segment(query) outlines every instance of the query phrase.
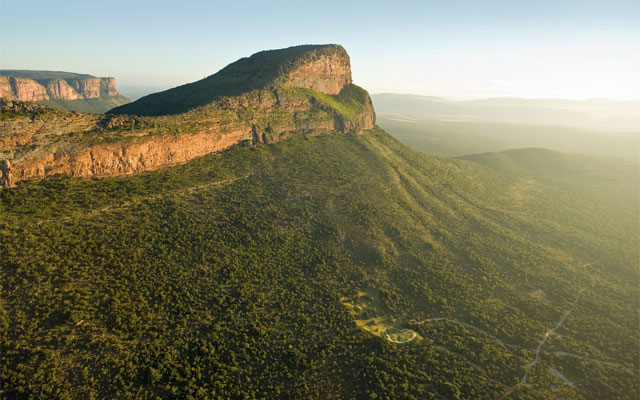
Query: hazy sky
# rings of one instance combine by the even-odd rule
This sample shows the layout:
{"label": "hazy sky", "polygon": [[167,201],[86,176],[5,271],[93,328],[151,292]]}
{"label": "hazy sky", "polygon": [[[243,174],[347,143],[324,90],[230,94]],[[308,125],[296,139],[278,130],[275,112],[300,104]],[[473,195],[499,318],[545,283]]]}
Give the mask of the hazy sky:
{"label": "hazy sky", "polygon": [[340,43],[351,54],[354,82],[374,93],[385,92],[427,94],[454,98],[501,96],[586,98],[591,97],[640,98],[640,0],[532,0],[348,1],[134,1],[18,1],[0,0],[1,43],[0,64],[1,68],[60,70],[116,77],[118,85],[173,86],[206,77],[239,58],[261,50],[311,43]]}

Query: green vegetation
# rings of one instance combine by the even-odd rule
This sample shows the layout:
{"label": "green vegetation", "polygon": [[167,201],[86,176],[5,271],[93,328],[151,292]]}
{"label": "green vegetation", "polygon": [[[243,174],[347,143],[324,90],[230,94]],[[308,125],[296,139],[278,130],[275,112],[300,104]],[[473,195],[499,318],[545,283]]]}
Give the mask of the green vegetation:
{"label": "green vegetation", "polygon": [[354,84],[347,84],[338,95],[329,95],[311,89],[299,88],[283,88],[279,90],[282,96],[290,101],[301,100],[308,100],[317,108],[328,113],[334,118],[341,121],[342,124],[359,124],[363,116],[374,112],[366,90]]}
{"label": "green vegetation", "polygon": [[[497,399],[520,381],[539,347],[538,361],[530,367],[526,385],[517,386],[508,399],[636,399],[639,395],[638,175],[625,164],[602,159],[594,170],[583,158],[533,149],[452,160],[428,156],[404,146],[378,128],[361,135],[303,136],[268,146],[239,147],[172,168],[134,176],[103,179],[61,179],[19,183],[15,189],[0,191],[1,329],[3,398],[272,398]],[[348,304],[376,316],[397,320],[387,332],[393,340],[406,341],[409,328],[423,338],[399,345],[361,329]],[[534,166],[543,162],[561,168],[562,174]],[[560,326],[540,345],[545,333],[561,322]],[[576,387],[567,385],[556,371]]]}
{"label": "green vegetation", "polygon": [[131,101],[122,95],[115,96],[110,96],[86,99],[68,100],[57,99],[55,100],[45,100],[38,102],[46,105],[70,111],[82,113],[105,113],[111,109],[128,103]]}
{"label": "green vegetation", "polygon": [[338,95],[328,95],[311,89],[299,88],[286,88],[281,90],[285,93],[297,95],[303,97],[314,99],[321,108],[329,111],[333,114],[352,122],[357,121],[368,108],[372,108],[367,91],[353,84],[349,84],[344,87]]}

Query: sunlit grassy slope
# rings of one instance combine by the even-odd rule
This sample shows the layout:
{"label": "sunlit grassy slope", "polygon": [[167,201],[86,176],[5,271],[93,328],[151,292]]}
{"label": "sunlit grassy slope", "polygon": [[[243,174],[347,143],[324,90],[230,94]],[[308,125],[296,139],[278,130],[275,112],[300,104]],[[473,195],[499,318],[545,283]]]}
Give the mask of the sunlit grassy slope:
{"label": "sunlit grassy slope", "polygon": [[[298,137],[278,144],[235,149],[201,158],[181,166],[135,176],[104,179],[65,179],[20,183],[16,189],[0,191],[2,372],[3,398],[370,398],[442,398],[495,399],[519,382],[545,333],[567,315],[565,322],[548,339],[527,379],[533,386],[519,386],[509,398],[633,399],[638,397],[638,177],[623,164],[602,161],[606,174],[594,173],[570,156],[532,149],[453,160],[429,156],[407,148],[378,128],[359,136]],[[360,327],[344,301],[367,291],[377,294],[374,313],[383,312],[423,338],[397,345]],[[534,168],[541,161],[551,163],[560,174]],[[552,369],[573,382],[575,389],[564,383]]]}

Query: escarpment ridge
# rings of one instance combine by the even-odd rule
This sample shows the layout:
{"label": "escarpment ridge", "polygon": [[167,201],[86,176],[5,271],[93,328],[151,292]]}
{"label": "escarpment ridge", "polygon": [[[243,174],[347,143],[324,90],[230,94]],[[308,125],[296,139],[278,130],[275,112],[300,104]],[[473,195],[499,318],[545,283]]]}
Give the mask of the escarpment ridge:
{"label": "escarpment ridge", "polygon": [[235,145],[250,146],[260,143],[272,143],[296,135],[316,135],[336,132],[358,134],[375,126],[375,115],[368,92],[352,83],[349,56],[340,45],[315,45],[261,52],[229,65],[216,74],[197,82],[145,97],[135,102],[114,109],[107,115],[82,114],[63,111],[32,103],[5,99],[1,101],[2,115],[0,119],[0,158],[10,165],[2,171],[5,187],[21,180],[67,175],[77,177],[98,177],[133,174],[179,164],[210,153],[220,151]]}
{"label": "escarpment ridge", "polygon": [[0,70],[0,97],[10,100],[35,101],[44,100],[72,100],[97,98],[103,96],[115,96],[119,95],[114,77],[101,78],[88,75],[63,72],[45,71],[11,70]]}
{"label": "escarpment ridge", "polygon": [[7,100],[32,101],[71,111],[90,112],[100,113],[105,112],[112,108],[130,102],[127,98],[121,96],[117,89],[114,76],[101,78],[90,75],[66,72],[27,70],[0,70],[0,98]]}

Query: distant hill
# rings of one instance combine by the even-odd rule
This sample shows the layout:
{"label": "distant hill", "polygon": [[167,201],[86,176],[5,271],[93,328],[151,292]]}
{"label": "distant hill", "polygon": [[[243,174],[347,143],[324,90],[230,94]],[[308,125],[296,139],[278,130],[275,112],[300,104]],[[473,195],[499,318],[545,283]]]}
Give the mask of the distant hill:
{"label": "distant hill", "polygon": [[111,113],[146,115],[160,115],[181,113],[197,107],[206,105],[223,97],[236,96],[256,90],[260,90],[271,87],[296,87],[312,89],[326,94],[337,95],[345,85],[352,83],[349,55],[340,45],[304,45],[275,50],[263,51],[230,64],[218,72],[204,79],[161,92],[146,96],[132,103],[113,109]]}
{"label": "distant hill", "polygon": [[473,161],[502,171],[510,170],[533,175],[546,180],[552,180],[557,183],[589,185],[595,182],[604,187],[608,183],[620,184],[621,178],[626,177],[630,184],[639,180],[638,164],[633,162],[610,157],[600,156],[569,154],[542,148],[523,148],[504,151],[466,155],[457,159]]}
{"label": "distant hill", "polygon": [[377,111],[382,115],[394,114],[444,118],[467,121],[520,123],[577,127],[594,129],[602,128],[626,131],[637,131],[640,124],[640,101],[617,101],[605,99],[594,99],[581,101],[561,99],[494,98],[465,101],[452,101],[437,97],[386,93],[371,95]]}
{"label": "distant hill", "polygon": [[500,98],[470,101],[450,101],[442,98],[399,94],[381,94],[373,96],[378,118],[378,124],[407,145],[430,154],[451,157],[457,157],[472,153],[493,152],[526,147],[542,147],[565,152],[609,155],[637,161],[639,157],[638,150],[640,143],[640,120],[636,107],[640,107],[640,102],[629,101],[621,102],[603,99],[579,101],[556,99],[522,99]]}
{"label": "distant hill", "polygon": [[78,74],[69,72],[55,71],[9,70],[0,70],[0,97],[8,100],[35,101],[64,110],[89,113],[103,113],[114,107],[130,102],[127,98],[119,94],[114,77],[101,78],[86,74]]}

